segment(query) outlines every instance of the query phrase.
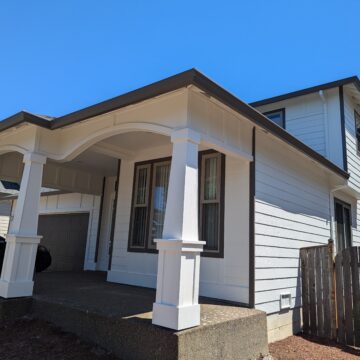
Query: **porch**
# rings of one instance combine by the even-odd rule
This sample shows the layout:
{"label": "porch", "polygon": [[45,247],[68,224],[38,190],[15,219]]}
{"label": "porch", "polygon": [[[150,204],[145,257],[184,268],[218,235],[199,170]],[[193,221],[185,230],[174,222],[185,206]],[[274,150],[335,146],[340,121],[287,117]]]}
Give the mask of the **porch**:
{"label": "porch", "polygon": [[155,297],[155,290],[106,282],[106,274],[101,272],[51,272],[36,274],[33,300],[31,307],[32,316],[52,322],[66,331],[72,332],[113,352],[122,359],[191,359],[230,359],[237,358],[242,359],[255,358],[260,354],[267,354],[268,349],[267,344],[266,315],[259,311],[200,297],[201,311],[201,325],[187,330],[176,331],[152,325],[152,308]]}

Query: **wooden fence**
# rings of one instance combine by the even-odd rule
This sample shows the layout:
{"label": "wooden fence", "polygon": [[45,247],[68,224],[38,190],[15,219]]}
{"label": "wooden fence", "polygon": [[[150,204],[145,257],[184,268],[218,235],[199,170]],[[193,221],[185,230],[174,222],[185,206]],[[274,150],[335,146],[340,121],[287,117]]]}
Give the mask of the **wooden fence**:
{"label": "wooden fence", "polygon": [[360,346],[360,278],[359,274],[360,266],[360,247],[354,247],[348,248],[337,254],[334,262],[334,248],[331,240],[328,245],[322,246],[304,248],[300,249],[302,285],[303,320],[303,329],[304,333],[337,340],[344,344]]}

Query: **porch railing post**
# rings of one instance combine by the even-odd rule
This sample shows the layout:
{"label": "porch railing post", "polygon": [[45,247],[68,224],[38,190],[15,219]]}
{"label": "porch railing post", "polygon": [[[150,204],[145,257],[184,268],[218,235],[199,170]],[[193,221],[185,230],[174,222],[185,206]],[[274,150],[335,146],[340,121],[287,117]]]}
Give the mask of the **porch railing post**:
{"label": "porch railing post", "polygon": [[13,219],[10,225],[9,233],[6,236],[6,247],[0,282],[0,297],[8,298],[17,297],[31,296],[33,291],[33,277],[37,248],[41,238],[37,233],[39,207],[43,168],[47,158],[42,155],[33,153],[26,153],[23,158],[24,164],[24,168],[20,188]]}
{"label": "porch railing post", "polygon": [[157,280],[156,301],[153,306],[153,324],[177,330],[193,327],[200,324],[200,307],[198,303],[199,288],[200,254],[203,248],[204,242],[199,241],[198,228],[198,145],[201,137],[195,132],[189,129],[183,129],[174,132],[172,136],[173,152],[163,232],[163,238],[155,240],[159,251]]}

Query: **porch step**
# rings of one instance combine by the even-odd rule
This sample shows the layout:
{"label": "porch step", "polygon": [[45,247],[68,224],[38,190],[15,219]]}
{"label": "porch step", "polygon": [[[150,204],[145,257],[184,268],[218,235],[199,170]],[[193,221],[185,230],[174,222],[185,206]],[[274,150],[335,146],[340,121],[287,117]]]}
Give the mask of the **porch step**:
{"label": "porch step", "polygon": [[110,312],[98,311],[64,301],[57,301],[35,296],[33,301],[32,310],[33,316],[53,323],[66,331],[74,333],[84,339],[95,343],[112,352],[124,360],[131,359],[204,359],[208,360],[215,359],[255,359],[260,355],[268,354],[266,315],[260,311],[222,304],[201,304],[201,326],[178,332],[152,325],[151,320],[152,312],[136,313],[124,317]]}

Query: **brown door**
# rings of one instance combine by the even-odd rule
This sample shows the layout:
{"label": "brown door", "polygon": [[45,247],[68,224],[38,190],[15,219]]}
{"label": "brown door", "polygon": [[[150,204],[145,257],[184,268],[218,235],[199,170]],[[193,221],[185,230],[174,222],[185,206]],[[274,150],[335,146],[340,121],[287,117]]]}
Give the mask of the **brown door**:
{"label": "brown door", "polygon": [[39,216],[38,234],[43,236],[41,244],[48,248],[52,257],[52,263],[48,270],[51,271],[83,271],[87,237],[89,214],[87,213],[72,213],[70,214],[42,215]]}

